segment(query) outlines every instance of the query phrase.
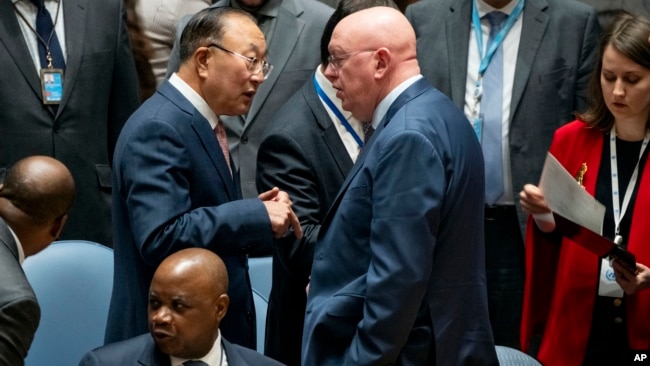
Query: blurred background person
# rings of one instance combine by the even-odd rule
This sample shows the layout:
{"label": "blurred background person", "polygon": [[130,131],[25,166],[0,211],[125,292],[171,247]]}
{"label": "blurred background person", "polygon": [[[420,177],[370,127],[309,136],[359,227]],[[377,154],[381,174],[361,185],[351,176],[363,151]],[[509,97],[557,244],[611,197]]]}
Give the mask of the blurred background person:
{"label": "blurred background person", "polygon": [[[570,174],[578,174],[584,163],[588,170],[581,175],[583,188],[606,207],[602,234],[611,240],[620,235],[622,246],[637,256],[636,269],[629,270],[616,261],[611,269],[609,262],[554,232],[544,234],[529,217],[526,240],[527,274],[521,339],[523,349],[534,354],[539,343],[538,358],[543,365],[599,365],[632,362],[630,350],[650,350],[650,290],[650,269],[646,266],[650,261],[650,248],[647,241],[650,236],[650,166],[647,162],[650,112],[650,23],[646,18],[624,15],[615,20],[603,34],[598,49],[598,56],[589,91],[589,110],[578,115],[578,119],[556,131],[550,150]],[[545,213],[550,211],[539,188],[529,183],[520,194],[521,207],[529,214]],[[615,275],[616,285],[606,274]]]}
{"label": "blurred background person", "polygon": [[646,0],[580,0],[580,1],[590,5],[597,11],[601,27],[603,28],[609,24],[614,18],[622,12],[626,12],[635,15],[639,15],[648,18],[650,15],[650,1]]}
{"label": "blurred background person", "polygon": [[0,365],[23,365],[40,321],[40,309],[37,300],[21,266],[25,258],[40,252],[59,236],[67,220],[69,211],[75,196],[75,184],[70,172],[61,162],[47,156],[33,156],[19,160],[8,171],[4,184],[0,184],[0,279],[0,357]]}
{"label": "blurred background person", "polygon": [[[87,2],[83,0],[46,1],[36,0],[0,1],[0,99],[0,182],[6,167],[27,156],[42,155],[54,157],[68,167],[77,185],[77,198],[70,213],[70,218],[61,235],[61,239],[84,239],[112,247],[111,224],[111,161],[116,140],[125,121],[139,105],[137,76],[125,23],[125,10],[122,0],[108,0]],[[61,75],[61,81],[54,89],[57,93],[46,93],[45,75]],[[52,65],[48,60],[48,50]]]}

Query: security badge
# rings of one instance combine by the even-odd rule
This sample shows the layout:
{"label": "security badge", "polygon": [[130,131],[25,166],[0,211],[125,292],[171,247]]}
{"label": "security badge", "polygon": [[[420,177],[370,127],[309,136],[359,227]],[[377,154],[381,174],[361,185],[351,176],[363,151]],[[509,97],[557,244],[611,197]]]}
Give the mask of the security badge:
{"label": "security badge", "polygon": [[[598,293],[599,296],[613,297],[618,298],[622,298],[624,294],[624,291],[616,281],[616,277],[612,264],[613,259],[602,258],[601,263],[601,269]],[[620,235],[616,235],[615,243],[621,247],[623,239]]]}
{"label": "security badge", "polygon": [[63,94],[63,70],[54,68],[44,68],[40,70],[40,77],[42,92],[43,103],[47,105],[56,105],[61,102]]}

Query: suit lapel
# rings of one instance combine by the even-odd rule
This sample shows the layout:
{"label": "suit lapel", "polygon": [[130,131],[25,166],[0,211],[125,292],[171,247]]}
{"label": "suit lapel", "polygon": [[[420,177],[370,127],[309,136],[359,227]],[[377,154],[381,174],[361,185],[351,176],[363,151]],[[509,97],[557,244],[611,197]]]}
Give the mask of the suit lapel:
{"label": "suit lapel", "polygon": [[510,120],[513,121],[512,117],[516,111],[529,79],[538,51],[549,21],[548,16],[544,11],[549,4],[545,0],[527,0],[525,6],[522,16],[522,28],[518,53],[511,101]]}
{"label": "suit lapel", "polygon": [[24,36],[20,28],[16,14],[11,1],[0,1],[0,43],[4,44],[7,53],[10,55],[40,101],[42,98],[41,87],[38,74],[26,44]]}
{"label": "suit lapel", "polygon": [[[238,197],[233,177],[230,172],[225,158],[222,153],[216,137],[209,123],[179,91],[166,80],[157,91],[173,102],[182,110],[192,115],[191,126],[220,176],[229,199],[234,200]],[[237,173],[233,168],[233,175]]]}
{"label": "suit lapel", "polygon": [[323,221],[319,235],[319,237],[325,233],[349,185],[364,165],[366,156],[385,127],[391,120],[396,113],[407,103],[419,95],[432,88],[425,78],[421,78],[400,94],[396,100],[391,105],[386,114],[378,125],[372,137],[364,147],[352,169],[347,176],[338,193],[336,198],[330,207]]}
{"label": "suit lapel", "polygon": [[262,107],[272,90],[287,62],[296,44],[305,25],[304,21],[297,18],[303,11],[302,7],[296,1],[290,0],[283,0],[276,19],[275,30],[272,40],[268,47],[269,62],[275,66],[268,78],[260,86],[254,98],[250,109],[246,117],[246,124],[253,120]]}
{"label": "suit lapel", "polygon": [[313,85],[313,76],[303,85],[303,94],[315,117],[318,124],[322,130],[322,137],[324,142],[334,159],[342,176],[346,176],[353,166],[352,160],[348,154],[346,149],[334,124],[331,120],[328,113],[322,103]]}
{"label": "suit lapel", "polygon": [[[472,1],[455,1],[449,5],[449,13],[446,19],[445,25],[445,29],[448,48],[448,62],[451,88],[450,97],[456,106],[462,110],[465,102],[465,94],[467,74],[468,44],[470,38],[471,24],[471,15]],[[467,40],[467,42],[460,42],[457,40]],[[455,68],[460,68],[460,70],[451,70]]]}
{"label": "suit lapel", "polygon": [[64,77],[64,92],[62,100],[57,113],[60,115],[70,97],[73,86],[76,80],[81,63],[84,49],[85,36],[86,12],[87,0],[64,0],[63,7],[65,23],[66,47],[67,53],[65,74]]}
{"label": "suit lapel", "polygon": [[18,262],[19,257],[17,245],[13,236],[8,226],[4,220],[0,217],[0,243],[4,243],[4,244],[15,258]]}

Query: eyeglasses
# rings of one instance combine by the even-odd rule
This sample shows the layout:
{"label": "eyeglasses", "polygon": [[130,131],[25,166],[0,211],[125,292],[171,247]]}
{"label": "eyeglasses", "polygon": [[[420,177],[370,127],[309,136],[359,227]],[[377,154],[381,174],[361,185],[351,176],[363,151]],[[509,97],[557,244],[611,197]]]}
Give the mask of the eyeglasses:
{"label": "eyeglasses", "polygon": [[263,75],[265,81],[273,68],[273,66],[265,60],[261,60],[254,57],[248,57],[222,47],[222,46],[213,43],[208,45],[208,47],[214,47],[221,50],[243,59],[248,62],[248,71],[253,74],[257,74],[261,71]]}
{"label": "eyeglasses", "polygon": [[346,54],[338,56],[335,56],[331,54],[328,57],[328,62],[332,67],[332,69],[336,70],[341,68],[343,61],[355,55],[363,53],[371,52],[375,52],[377,50],[362,50],[364,51],[359,51]]}

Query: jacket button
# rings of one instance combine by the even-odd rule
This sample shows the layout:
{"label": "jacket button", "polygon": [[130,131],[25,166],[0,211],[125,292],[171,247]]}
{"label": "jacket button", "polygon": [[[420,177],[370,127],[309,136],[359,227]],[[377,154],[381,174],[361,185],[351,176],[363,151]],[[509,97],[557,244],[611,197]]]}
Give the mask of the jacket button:
{"label": "jacket button", "polygon": [[620,317],[616,317],[614,320],[615,323],[617,324],[621,324],[622,322],[622,318]]}
{"label": "jacket button", "polygon": [[613,303],[614,303],[614,306],[619,307],[622,303],[621,299],[617,298],[616,298]]}
{"label": "jacket button", "polygon": [[247,144],[248,142],[248,138],[247,136],[243,136],[241,139],[241,143],[243,144]]}

